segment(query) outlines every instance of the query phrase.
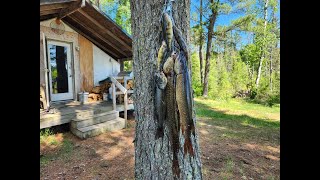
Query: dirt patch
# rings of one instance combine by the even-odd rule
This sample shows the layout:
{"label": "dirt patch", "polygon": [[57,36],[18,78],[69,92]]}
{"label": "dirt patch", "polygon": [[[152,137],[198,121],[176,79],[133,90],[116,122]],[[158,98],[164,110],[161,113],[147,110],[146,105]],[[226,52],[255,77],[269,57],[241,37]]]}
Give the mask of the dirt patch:
{"label": "dirt patch", "polygon": [[[269,138],[268,141],[263,141],[264,137],[259,138],[259,137],[247,139],[241,138],[237,138],[226,136],[221,136],[221,134],[225,134],[229,130],[215,127],[213,123],[213,128],[207,125],[213,121],[202,119],[198,119],[203,124],[199,126],[200,144],[202,154],[203,174],[204,179],[257,179],[280,179],[280,146],[277,141],[271,141]],[[253,128],[247,131],[251,133],[252,136],[257,136],[258,132],[262,130]],[[279,133],[276,129],[274,133]],[[238,126],[237,130],[241,130]]]}
{"label": "dirt patch", "polygon": [[[65,133],[58,136],[62,142],[66,141],[70,142],[70,148],[68,145],[68,150],[63,149],[64,145],[53,147],[49,150],[48,147],[39,149],[45,155],[41,158],[45,158],[53,154],[52,158],[41,164],[40,171],[42,180],[48,179],[78,179],[82,180],[101,179],[134,179],[134,144],[132,143],[134,138],[134,121],[129,119],[129,129],[106,133],[86,140],[81,140],[69,133]],[[280,179],[280,146],[277,141],[273,142],[268,141],[264,142],[259,141],[238,139],[218,136],[224,133],[217,130],[228,130],[228,128],[215,127],[213,123],[211,126],[207,120],[198,119],[205,125],[199,125],[198,128],[200,137],[201,157],[203,168],[203,179]],[[58,153],[61,151],[65,151],[68,153]]]}
{"label": "dirt patch", "polygon": [[40,179],[79,179],[83,180],[92,179],[133,179],[134,175],[134,144],[132,143],[134,135],[134,128],[129,128],[129,129],[105,133],[95,137],[84,140],[78,138],[68,132],[63,135],[64,140],[68,140],[70,142],[71,146],[68,153],[58,153],[63,150],[63,147],[56,147],[55,151],[47,151],[45,152],[41,149],[44,158],[51,156],[54,152],[56,155],[47,162],[42,164],[40,168]]}

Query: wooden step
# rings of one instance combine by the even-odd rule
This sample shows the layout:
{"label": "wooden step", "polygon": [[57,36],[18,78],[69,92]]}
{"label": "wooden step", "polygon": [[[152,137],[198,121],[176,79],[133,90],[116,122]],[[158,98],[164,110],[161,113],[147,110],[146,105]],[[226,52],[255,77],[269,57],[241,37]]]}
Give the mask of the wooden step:
{"label": "wooden step", "polygon": [[98,135],[106,132],[109,131],[119,130],[125,128],[125,119],[118,117],[118,118],[101,123],[85,127],[77,129],[72,127],[70,128],[71,132],[77,136],[82,139],[84,139]]}
{"label": "wooden step", "polygon": [[40,129],[41,129],[54,126],[63,124],[68,123],[72,120],[71,119],[75,118],[76,114],[72,113],[74,114],[58,115],[50,116],[43,118],[40,119]]}
{"label": "wooden step", "polygon": [[78,114],[77,113],[76,117],[71,120],[71,127],[77,129],[101,123],[118,118],[119,116],[119,112],[117,111],[111,111],[102,113],[96,114],[92,113],[94,112]]}
{"label": "wooden step", "polygon": [[115,111],[111,109],[107,109],[99,108],[100,109],[96,109],[84,110],[76,111],[76,115],[75,119],[86,119],[93,116],[97,114],[106,113],[108,114],[109,113],[111,114],[115,112]]}
{"label": "wooden step", "polygon": [[49,127],[63,124],[68,123],[72,121],[72,119],[86,119],[95,115],[98,114],[106,112],[109,113],[114,113],[111,106],[109,107],[101,107],[94,109],[93,108],[89,109],[81,110],[82,109],[70,110],[64,111],[63,113],[59,112],[53,114],[49,114],[41,115],[40,118],[40,129]]}

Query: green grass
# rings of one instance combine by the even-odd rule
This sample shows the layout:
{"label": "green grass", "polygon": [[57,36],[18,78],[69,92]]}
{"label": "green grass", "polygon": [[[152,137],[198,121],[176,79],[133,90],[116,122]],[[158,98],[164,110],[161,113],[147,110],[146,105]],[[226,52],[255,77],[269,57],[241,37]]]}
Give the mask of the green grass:
{"label": "green grass", "polygon": [[45,143],[49,145],[58,145],[59,143],[56,139],[52,131],[48,128],[41,130],[40,133],[40,143]]}
{"label": "green grass", "polygon": [[250,103],[240,99],[234,99],[227,101],[218,101],[202,99],[196,98],[195,101],[197,109],[196,110],[198,117],[208,117],[213,118],[217,120],[231,120],[240,122],[244,125],[256,127],[267,127],[280,128],[280,108],[276,106],[270,107],[259,104]]}
{"label": "green grass", "polygon": [[255,139],[259,138],[263,140],[279,141],[280,133],[279,134],[280,122],[280,106],[275,106],[271,107],[253,103],[240,99],[233,99],[226,101],[219,101],[199,98],[195,98],[195,102],[197,117],[198,119],[202,119],[197,123],[200,125],[213,125],[215,128],[214,135],[221,138],[246,139]]}
{"label": "green grass", "polygon": [[233,173],[235,165],[235,164],[232,159],[233,158],[228,157],[224,165],[223,171],[219,173],[221,174],[220,175],[224,180],[233,179]]}
{"label": "green grass", "polygon": [[[254,171],[243,164],[243,162],[237,157],[243,155],[241,154],[235,155],[240,152],[234,150],[233,148],[237,149],[237,146],[244,148],[248,145],[255,145],[256,149],[251,151],[260,151],[262,154],[267,146],[278,147],[280,144],[280,105],[276,105],[271,107],[244,100],[245,99],[231,99],[227,101],[203,99],[204,98],[195,98],[195,103],[197,118],[197,122],[198,128],[203,140],[207,144],[214,143],[223,146],[228,145],[234,145],[225,149],[226,153],[222,162],[223,164],[219,170],[214,179],[221,179],[225,180],[234,179],[250,179],[250,177]],[[271,172],[265,174],[262,171],[263,179],[279,179]],[[204,176],[211,178],[211,174],[210,167],[203,166]],[[264,165],[258,165],[259,169],[268,168]]]}
{"label": "green grass", "polygon": [[60,148],[59,149],[56,153],[52,153],[44,155],[41,157],[40,158],[40,165],[46,165],[48,162],[56,160],[61,160],[65,161],[65,162],[70,160],[70,155],[72,154],[74,147],[73,143],[70,140],[64,139],[62,143]]}

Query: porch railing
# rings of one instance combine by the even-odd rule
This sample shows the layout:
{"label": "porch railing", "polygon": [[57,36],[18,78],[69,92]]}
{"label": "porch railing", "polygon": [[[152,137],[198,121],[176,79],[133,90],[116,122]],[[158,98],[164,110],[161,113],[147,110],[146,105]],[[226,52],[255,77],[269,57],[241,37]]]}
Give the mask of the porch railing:
{"label": "porch railing", "polygon": [[[127,117],[128,101],[128,94],[127,96],[128,92],[127,89],[118,82],[114,77],[110,77],[110,78],[112,82],[112,94],[113,106],[113,110],[116,110],[116,95],[124,94],[124,115],[125,123],[125,127],[127,127]],[[116,91],[116,87],[120,90],[121,91]]]}

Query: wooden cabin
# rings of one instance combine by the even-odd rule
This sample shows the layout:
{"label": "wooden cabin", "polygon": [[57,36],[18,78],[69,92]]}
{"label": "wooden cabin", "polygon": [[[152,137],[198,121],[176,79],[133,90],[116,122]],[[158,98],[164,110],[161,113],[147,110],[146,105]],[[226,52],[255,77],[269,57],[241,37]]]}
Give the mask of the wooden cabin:
{"label": "wooden cabin", "polygon": [[[119,72],[123,71],[123,62],[132,59],[132,39],[124,30],[88,0],[40,0],[40,129],[63,124],[70,123],[70,128],[73,133],[82,138],[93,136],[108,130],[120,129],[126,127],[127,110],[133,109],[133,104],[128,104],[127,99],[128,94],[134,92],[126,89],[126,82],[131,77],[118,77]],[[112,101],[106,98],[91,102],[85,101],[78,101],[82,98],[87,98],[84,94],[89,93],[101,85],[99,82],[107,77],[111,80],[110,85],[112,89]],[[124,102],[120,104],[116,102],[116,97],[121,95],[124,97]],[[120,111],[124,111],[124,119],[119,117]]]}

